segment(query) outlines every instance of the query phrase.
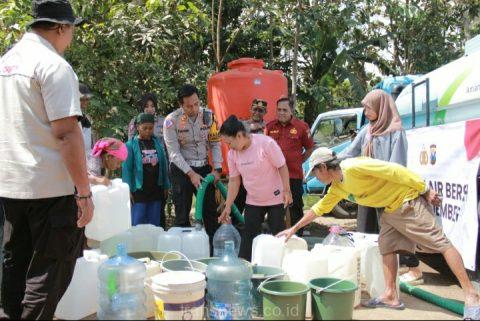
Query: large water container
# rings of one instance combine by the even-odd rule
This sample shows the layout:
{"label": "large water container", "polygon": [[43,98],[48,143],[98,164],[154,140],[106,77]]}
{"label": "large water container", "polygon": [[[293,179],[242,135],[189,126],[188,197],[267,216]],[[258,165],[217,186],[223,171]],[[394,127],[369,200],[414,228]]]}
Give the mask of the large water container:
{"label": "large water container", "polygon": [[285,243],[285,238],[278,238],[272,235],[263,234],[258,236],[253,240],[252,253],[252,263],[255,265],[275,267],[281,268],[284,256],[289,253],[295,250],[308,250],[308,245],[305,240],[294,236]]}
{"label": "large water container", "polygon": [[213,246],[214,250],[213,257],[222,257],[224,253],[225,243],[227,241],[233,241],[235,246],[235,252],[238,257],[240,249],[241,237],[239,233],[235,227],[231,224],[222,224],[215,234],[213,240]]}
{"label": "large water container", "polygon": [[[283,270],[291,281],[307,283],[314,279],[329,276],[328,265],[328,259],[325,257],[315,256],[307,250],[295,250],[290,253],[285,255],[282,266]],[[312,316],[311,303],[311,298],[309,294],[307,297],[307,304],[306,317],[309,318]]]}
{"label": "large water container", "polygon": [[358,286],[358,288],[355,294],[355,299],[354,306],[358,306],[360,304],[361,296],[361,277],[360,273],[361,269],[361,254],[360,250],[354,247],[333,246],[329,245],[316,244],[312,250],[312,254],[317,257],[328,259],[328,276],[330,277],[352,281]]}
{"label": "large water container", "polygon": [[85,231],[86,237],[100,242],[127,230],[131,227],[131,212],[130,193],[128,184],[123,183],[121,179],[114,179],[110,186],[98,185],[91,186],[93,197],[93,202],[95,207],[92,221],[86,226]]}
{"label": "large water container", "polygon": [[97,271],[99,266],[109,258],[105,255],[101,255],[99,251],[91,250],[90,251],[84,250],[82,258],[77,259],[73,276],[69,286],[56,308],[55,315],[56,319],[69,320],[79,320],[98,312],[98,282]]}
{"label": "large water container", "polygon": [[98,269],[99,287],[99,305],[98,318],[101,320],[141,320],[146,318],[146,303],[145,290],[146,268],[143,263],[126,255],[126,245],[120,244],[117,249],[117,255],[102,264]]}
{"label": "large water container", "polygon": [[214,262],[208,266],[206,275],[208,280],[207,289],[207,295],[208,317],[211,320],[250,320],[252,315],[252,298],[251,294],[252,284],[251,280],[253,273],[251,267],[245,262],[236,256],[234,248],[234,242],[228,240],[225,245],[225,250],[224,255],[221,259]]}
{"label": "large water container", "polygon": [[[361,281],[364,288],[369,294],[372,297],[377,297],[383,294],[386,286],[383,276],[383,262],[378,245],[378,235],[374,234],[355,233],[351,233],[355,247],[361,252]],[[400,293],[398,270],[397,272],[397,293]]]}
{"label": "large water container", "polygon": [[130,229],[131,237],[127,247],[128,253],[135,252],[158,251],[157,246],[158,239],[159,235],[163,234],[164,232],[163,228],[159,227],[149,224],[139,225],[135,226]]}
{"label": "large water container", "polygon": [[169,233],[164,233],[159,235],[157,242],[157,247],[158,251],[165,252],[170,252],[172,251],[181,252],[182,248],[182,239],[180,235],[179,234]]}
{"label": "large water container", "polygon": [[180,252],[192,260],[208,257],[210,256],[210,251],[209,238],[204,229],[199,227],[191,228],[174,227],[168,230],[169,234],[180,236],[181,240],[181,248]]}
{"label": "large water container", "polygon": [[163,228],[148,224],[143,225],[138,225],[131,228],[124,232],[120,233],[101,242],[100,243],[100,248],[103,253],[109,256],[116,254],[116,246],[119,244],[126,244],[127,249],[127,253],[158,251],[158,240],[161,235],[166,234],[163,229]]}
{"label": "large water container", "polygon": [[[208,106],[214,113],[220,125],[231,115],[235,115],[242,119],[250,119],[250,107],[254,99],[261,99],[268,102],[267,112],[264,118],[266,122],[272,120],[276,117],[276,101],[283,96],[288,96],[288,82],[282,71],[264,69],[265,64],[262,60],[247,58],[242,58],[228,63],[228,71],[217,73],[211,76],[207,83]],[[224,153],[224,160],[226,160],[227,146],[223,144],[222,149]],[[226,170],[226,161],[224,163],[224,170]]]}

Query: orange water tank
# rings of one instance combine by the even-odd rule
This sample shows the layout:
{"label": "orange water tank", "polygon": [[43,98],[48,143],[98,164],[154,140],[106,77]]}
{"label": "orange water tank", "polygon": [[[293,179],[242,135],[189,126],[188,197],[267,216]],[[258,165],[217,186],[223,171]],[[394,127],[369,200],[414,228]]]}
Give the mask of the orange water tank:
{"label": "orange water tank", "polygon": [[[242,58],[228,63],[228,71],[217,73],[211,76],[207,83],[208,101],[208,106],[214,112],[220,126],[231,114],[235,115],[240,119],[250,119],[250,108],[251,104],[254,99],[261,99],[268,102],[267,113],[264,118],[267,122],[275,118],[276,101],[280,98],[288,95],[288,82],[282,71],[264,69],[265,64],[262,60],[250,58]],[[226,154],[227,150],[226,146],[222,146],[224,159],[226,161]],[[224,164],[224,171],[227,169]]]}

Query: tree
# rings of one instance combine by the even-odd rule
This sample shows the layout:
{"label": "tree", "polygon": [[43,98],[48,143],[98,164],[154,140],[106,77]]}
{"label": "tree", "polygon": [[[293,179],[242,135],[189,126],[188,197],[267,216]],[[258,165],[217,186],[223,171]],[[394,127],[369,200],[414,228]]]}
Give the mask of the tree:
{"label": "tree", "polygon": [[[207,79],[214,72],[223,70],[229,61],[243,57],[253,57],[264,60],[268,69],[281,69],[291,81],[291,91],[297,97],[297,110],[311,124],[319,113],[334,108],[359,106],[362,98],[380,76],[428,72],[463,54],[463,42],[480,30],[479,12],[480,4],[478,0],[451,1],[443,0],[327,0],[281,0],[265,2],[258,0],[121,0],[79,0],[74,2],[76,11],[88,22],[77,30],[74,44],[65,57],[71,62],[81,81],[93,89],[94,95],[90,112],[94,119],[94,126],[103,135],[123,136],[126,124],[138,111],[140,97],[147,92],[155,92],[159,98],[161,113],[165,114],[177,108],[176,91],[181,84],[189,82],[198,86],[205,96]],[[0,3],[0,51],[4,52],[22,36],[29,18],[31,0],[6,0]],[[381,75],[369,73],[367,66],[377,66]]]}

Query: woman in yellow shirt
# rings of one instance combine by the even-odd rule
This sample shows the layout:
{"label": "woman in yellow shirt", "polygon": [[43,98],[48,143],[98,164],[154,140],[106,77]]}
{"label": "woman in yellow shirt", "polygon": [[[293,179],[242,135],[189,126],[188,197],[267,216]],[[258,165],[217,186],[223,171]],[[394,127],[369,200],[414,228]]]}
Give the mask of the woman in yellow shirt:
{"label": "woman in yellow shirt", "polygon": [[[342,161],[338,160],[334,152],[327,148],[318,148],[310,158],[310,171],[307,176],[314,174],[324,184],[331,184],[328,193],[306,213],[302,220],[294,226],[278,235],[289,238],[301,228],[311,223],[316,217],[330,212],[341,199],[347,199],[360,205],[378,208],[384,208],[384,212],[381,216],[380,223],[379,250],[383,258],[383,265],[386,288],[384,293],[380,296],[362,304],[369,308],[383,307],[395,309],[405,309],[404,304],[400,301],[396,288],[396,278],[398,266],[397,253],[414,253],[417,244],[430,253],[441,253],[445,258],[449,266],[459,281],[465,295],[465,316],[474,319],[480,316],[480,302],[479,297],[468,277],[464,267],[462,258],[459,253],[446,237],[441,228],[436,222],[431,205],[440,206],[441,200],[436,192],[429,189],[425,182],[418,175],[401,165],[365,157],[353,158]],[[323,220],[322,224],[329,225]]]}

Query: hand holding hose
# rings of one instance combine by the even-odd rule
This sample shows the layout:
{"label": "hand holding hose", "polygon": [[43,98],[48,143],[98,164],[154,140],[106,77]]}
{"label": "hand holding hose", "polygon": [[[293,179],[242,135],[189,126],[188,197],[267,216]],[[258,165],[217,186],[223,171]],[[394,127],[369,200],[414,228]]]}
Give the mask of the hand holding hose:
{"label": "hand holding hose", "polygon": [[231,206],[226,206],[221,215],[219,216],[218,221],[219,223],[224,224],[230,224],[231,222],[230,216],[231,214]]}

